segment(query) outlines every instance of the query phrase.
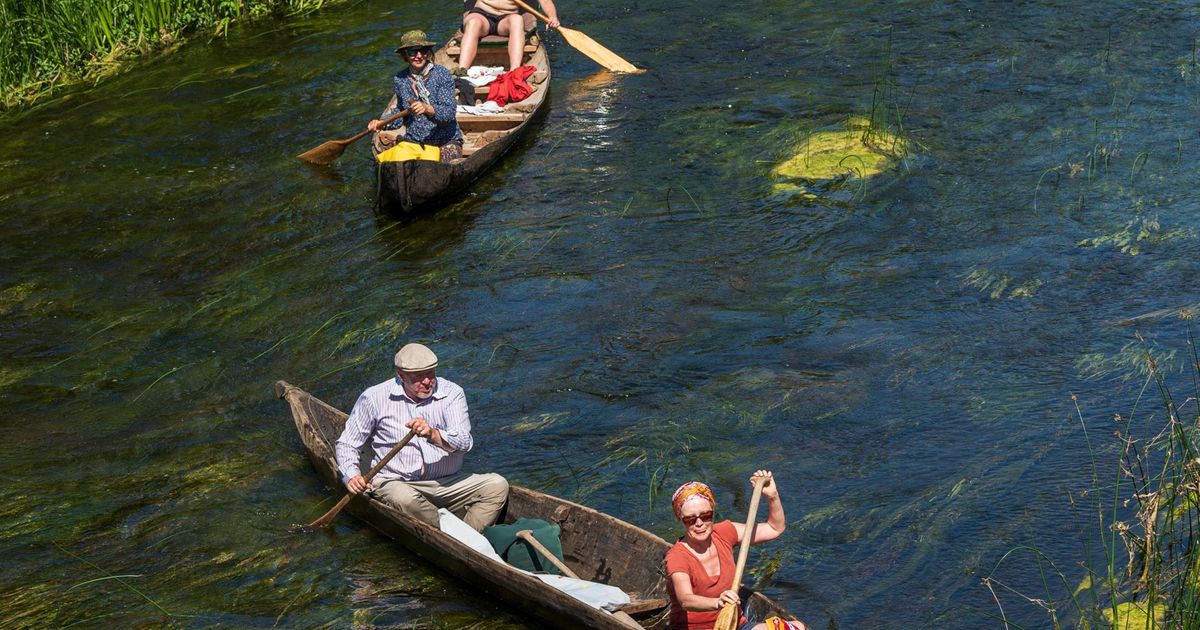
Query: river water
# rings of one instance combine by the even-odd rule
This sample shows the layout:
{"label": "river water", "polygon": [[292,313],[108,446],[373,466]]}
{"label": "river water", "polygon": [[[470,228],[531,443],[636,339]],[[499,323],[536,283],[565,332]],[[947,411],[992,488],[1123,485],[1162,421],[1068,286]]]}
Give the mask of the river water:
{"label": "river water", "polygon": [[[789,531],[751,556],[751,580],[816,628],[1000,628],[1000,612],[1028,627],[1049,627],[1049,615],[1018,597],[1059,598],[1084,576],[1079,564],[1098,538],[1092,462],[1102,481],[1116,476],[1111,415],[1129,412],[1141,388],[1139,349],[1149,346],[1183,383],[1186,325],[1173,311],[1197,304],[1198,9],[1185,2],[905,2],[601,3],[559,6],[562,19],[650,72],[613,77],[551,35],[552,89],[546,120],[467,196],[436,213],[396,222],[373,212],[374,175],[365,146],[354,145],[332,169],[311,169],[293,156],[323,141],[355,134],[386,100],[399,32],[419,26],[444,39],[457,17],[437,2],[350,4],[307,19],[256,25],[147,63],[122,76],[0,123],[0,330],[3,439],[0,443],[0,617],[6,627],[538,627],[345,516],[324,534],[289,535],[287,526],[319,516],[338,494],[320,483],[271,384],[282,377],[347,410],[363,387],[387,379],[392,354],[404,341],[426,341],[442,358],[441,374],[466,387],[478,441],[470,465],[611,513],[673,540],[669,493],[693,477],[713,484],[722,517],[744,518],[750,472],[767,467],[778,475]],[[892,173],[807,195],[776,191],[770,172],[805,134],[875,110],[916,147]],[[1032,552],[1037,547],[1065,576],[1046,593]],[[999,579],[1000,608],[981,580]],[[1137,414],[1151,420],[1152,394]]]}

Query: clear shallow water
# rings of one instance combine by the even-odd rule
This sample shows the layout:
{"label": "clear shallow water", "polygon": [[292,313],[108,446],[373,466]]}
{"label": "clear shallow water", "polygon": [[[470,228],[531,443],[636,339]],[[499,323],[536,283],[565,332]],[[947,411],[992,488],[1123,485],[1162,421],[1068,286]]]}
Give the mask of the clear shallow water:
{"label": "clear shallow water", "polygon": [[[790,521],[787,536],[751,557],[767,593],[819,628],[998,627],[997,608],[980,580],[1015,546],[1039,546],[1076,582],[1086,543],[1096,538],[1093,511],[1067,497],[1091,486],[1091,456],[1069,397],[1078,394],[1104,476],[1111,472],[1111,414],[1129,411],[1141,382],[1123,380],[1135,331],[1164,351],[1183,350],[1184,324],[1158,311],[1197,304],[1195,8],[1181,3],[1014,6],[1004,3],[795,4],[775,1],[733,12],[681,3],[560,7],[562,19],[651,72],[615,79],[555,39],[551,110],[539,129],[463,200],[435,214],[397,223],[372,213],[373,175],[364,147],[351,148],[332,170],[311,170],[293,157],[326,139],[350,136],[382,106],[394,67],[393,40],[407,27],[449,35],[456,17],[430,2],[402,11],[373,2],[332,9],[312,20],[258,26],[204,48],[198,45],[0,126],[0,311],[2,423],[0,511],[0,614],[15,627],[342,627],[360,625],[535,627],[346,518],[324,535],[289,536],[286,526],[319,516],[335,494],[317,481],[270,383],[283,377],[346,409],[364,386],[383,380],[397,345],[418,338],[434,345],[449,377],[467,388],[480,445],[472,464],[588,504],[673,538],[666,493],[690,477],[712,482],[728,518],[745,508],[745,478],[758,466],[777,472]],[[919,150],[895,173],[812,200],[772,192],[769,170],[803,134],[868,112],[885,76],[888,103]],[[1013,560],[996,573],[1005,583],[1041,597],[1034,563]],[[1028,626],[1049,625],[1044,614],[1008,598],[1004,611]]]}

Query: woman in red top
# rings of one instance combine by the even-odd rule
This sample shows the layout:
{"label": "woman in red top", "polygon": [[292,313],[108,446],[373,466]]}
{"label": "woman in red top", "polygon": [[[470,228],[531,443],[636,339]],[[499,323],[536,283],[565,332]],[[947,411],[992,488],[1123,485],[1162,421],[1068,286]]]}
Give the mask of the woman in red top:
{"label": "woman in red top", "polygon": [[[671,630],[709,630],[713,628],[721,608],[727,603],[741,605],[736,587],[732,584],[735,568],[733,547],[739,544],[746,525],[726,520],[713,524],[715,499],[710,489],[701,482],[687,482],[674,492],[672,500],[675,515],[685,527],[685,536],[679,539],[665,555],[666,569],[669,580],[668,589],[671,601],[670,626]],[[768,501],[768,522],[755,524],[751,545],[776,539],[785,530],[785,515],[771,471],[759,470],[750,478],[766,477],[761,495]],[[805,630],[805,625],[791,620],[791,628]],[[766,622],[752,626],[753,630],[767,630]],[[739,616],[739,628],[746,623],[745,616]]]}

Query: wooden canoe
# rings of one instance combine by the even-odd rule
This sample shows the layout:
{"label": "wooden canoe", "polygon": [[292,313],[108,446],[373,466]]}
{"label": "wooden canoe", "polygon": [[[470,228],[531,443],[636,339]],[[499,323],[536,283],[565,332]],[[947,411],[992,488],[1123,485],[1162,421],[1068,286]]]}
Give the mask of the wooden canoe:
{"label": "wooden canoe", "polygon": [[[505,105],[503,113],[476,115],[459,113],[458,122],[464,136],[463,157],[450,163],[417,160],[385,163],[379,167],[379,203],[384,210],[394,214],[401,214],[438,207],[466,191],[468,187],[514,145],[530,126],[532,121],[544,113],[550,82],[549,60],[540,36],[534,31],[529,36],[525,45],[523,65],[532,65],[537,69],[526,81],[534,91],[523,100]],[[507,66],[506,38],[491,36],[481,40],[474,65]],[[435,52],[433,62],[449,68],[457,67],[462,33],[460,29],[446,44]],[[487,101],[488,86],[474,88],[476,103]],[[372,155],[376,155],[384,148],[378,133],[373,136],[371,145]],[[395,104],[394,94],[384,111],[390,110]]]}
{"label": "wooden canoe", "polygon": [[[538,518],[561,526],[561,544],[566,565],[583,579],[613,585],[628,593],[632,602],[621,609],[643,628],[658,630],[666,629],[669,604],[662,562],[670,545],[657,535],[582,505],[512,484],[508,500],[499,522],[510,523],[521,517]],[[445,571],[553,627],[568,629],[590,628],[616,630],[633,627],[616,616],[594,608],[510,566],[494,561],[421,521],[411,518],[372,497],[355,497],[345,510]],[[283,380],[275,383],[275,395],[288,401],[295,424],[309,457],[324,480],[340,493],[345,491],[338,477],[334,446],[347,418],[346,414]],[[766,596],[743,588],[742,593],[750,618],[760,620],[773,614],[789,619],[795,618]]]}

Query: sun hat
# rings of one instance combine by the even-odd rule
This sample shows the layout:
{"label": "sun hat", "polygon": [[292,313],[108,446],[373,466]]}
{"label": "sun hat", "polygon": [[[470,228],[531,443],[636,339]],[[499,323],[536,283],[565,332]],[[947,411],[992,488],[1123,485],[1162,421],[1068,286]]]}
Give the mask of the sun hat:
{"label": "sun hat", "polygon": [[401,38],[400,44],[394,52],[401,53],[406,49],[411,48],[432,47],[436,46],[436,43],[428,39],[425,32],[421,30],[411,30],[404,33]]}
{"label": "sun hat", "polygon": [[396,369],[407,372],[419,372],[435,368],[439,362],[436,356],[428,347],[418,343],[409,343],[402,347],[395,355],[394,362]]}

